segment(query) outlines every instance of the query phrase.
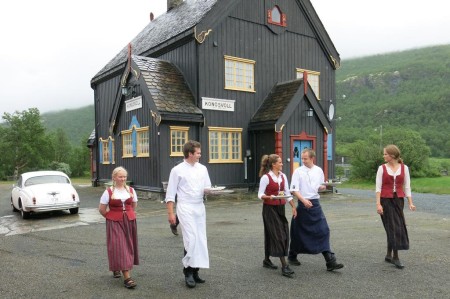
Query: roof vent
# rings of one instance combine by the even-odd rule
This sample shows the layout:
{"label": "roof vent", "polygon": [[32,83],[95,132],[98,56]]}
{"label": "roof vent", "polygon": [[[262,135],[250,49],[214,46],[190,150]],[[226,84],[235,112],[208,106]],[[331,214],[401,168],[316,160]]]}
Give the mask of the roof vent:
{"label": "roof vent", "polygon": [[183,1],[184,0],[167,0],[167,11],[169,11],[174,8],[180,5]]}

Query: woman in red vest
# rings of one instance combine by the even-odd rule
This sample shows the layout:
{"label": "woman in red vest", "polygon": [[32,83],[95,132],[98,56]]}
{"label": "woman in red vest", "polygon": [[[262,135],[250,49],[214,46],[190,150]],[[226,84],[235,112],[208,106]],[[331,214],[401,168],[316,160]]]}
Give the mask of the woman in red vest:
{"label": "woman in red vest", "polygon": [[385,257],[385,261],[393,264],[400,269],[405,268],[399,259],[398,250],[409,250],[409,240],[403,211],[404,205],[404,198],[407,197],[410,211],[417,210],[412,201],[409,170],[400,157],[400,151],[396,145],[389,145],[384,148],[383,156],[386,163],[378,167],[376,179],[376,198],[377,212],[381,217],[387,236],[387,253]]}
{"label": "woman in red vest", "polygon": [[130,277],[133,265],[139,265],[137,230],[136,216],[135,211],[137,204],[137,197],[134,189],[126,185],[127,175],[127,171],[122,167],[116,167],[112,173],[112,179],[113,185],[105,190],[100,200],[99,210],[100,214],[106,218],[107,250],[109,265],[109,270],[113,272],[113,276],[117,278],[121,276],[120,272],[122,272],[124,279],[124,287],[133,289],[136,285],[135,281]]}
{"label": "woman in red vest", "polygon": [[291,277],[295,273],[289,267],[284,256],[288,256],[289,242],[289,227],[288,222],[285,216],[285,205],[287,200],[291,206],[294,219],[297,214],[296,208],[292,199],[287,178],[285,174],[281,172],[283,164],[281,158],[275,154],[271,154],[270,156],[266,155],[262,156],[261,167],[259,175],[261,177],[259,187],[258,195],[259,199],[263,200],[263,208],[262,212],[264,227],[265,258],[262,266],[271,269],[278,269],[271,261],[269,256],[279,257],[282,264],[282,276]]}

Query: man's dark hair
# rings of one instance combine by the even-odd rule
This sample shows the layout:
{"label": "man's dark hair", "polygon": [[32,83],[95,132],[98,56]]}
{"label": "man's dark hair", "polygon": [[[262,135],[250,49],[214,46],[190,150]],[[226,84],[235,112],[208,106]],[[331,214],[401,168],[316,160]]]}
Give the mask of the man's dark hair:
{"label": "man's dark hair", "polygon": [[199,142],[191,140],[190,140],[186,142],[183,147],[183,153],[185,158],[188,158],[190,153],[194,154],[196,150],[196,148],[201,148],[201,144]]}

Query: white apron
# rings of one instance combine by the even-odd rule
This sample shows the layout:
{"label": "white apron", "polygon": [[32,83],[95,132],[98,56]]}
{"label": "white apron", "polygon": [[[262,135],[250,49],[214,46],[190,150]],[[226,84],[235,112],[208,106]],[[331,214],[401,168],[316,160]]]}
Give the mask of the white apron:
{"label": "white apron", "polygon": [[193,203],[185,204],[187,203],[178,202],[176,208],[178,217],[181,224],[184,247],[187,253],[182,260],[182,262],[185,268],[189,267],[196,268],[209,268],[209,258],[207,245],[206,226],[206,212],[203,202],[193,204]]}

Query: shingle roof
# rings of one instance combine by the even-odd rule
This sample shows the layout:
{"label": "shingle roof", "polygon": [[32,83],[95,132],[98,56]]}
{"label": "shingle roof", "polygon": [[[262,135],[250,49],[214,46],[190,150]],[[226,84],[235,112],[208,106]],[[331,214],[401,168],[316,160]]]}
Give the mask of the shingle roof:
{"label": "shingle roof", "polygon": [[[133,48],[133,53],[140,55],[154,47],[182,33],[198,24],[209,10],[215,5],[218,0],[191,0],[189,1],[185,1],[179,6],[160,16],[151,22],[131,41]],[[98,76],[127,61],[128,46],[125,46],[108,64],[95,75],[93,81]]]}
{"label": "shingle roof", "polygon": [[285,82],[275,85],[271,92],[266,98],[263,103],[255,114],[252,118],[250,123],[263,122],[267,122],[271,121],[276,122],[280,117],[285,110],[288,105],[295,94],[298,90],[303,81],[302,79],[299,79],[291,81]]}
{"label": "shingle roof", "polygon": [[177,113],[202,114],[202,110],[195,105],[194,97],[185,80],[181,72],[171,63],[167,61],[158,59],[140,56],[132,55],[133,60],[139,68],[154,102],[157,108],[160,113]]}

